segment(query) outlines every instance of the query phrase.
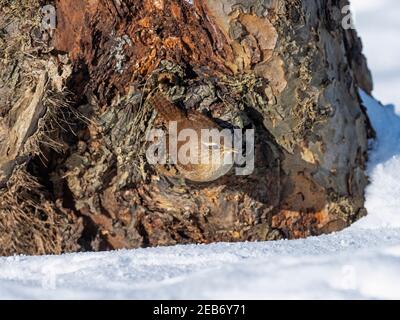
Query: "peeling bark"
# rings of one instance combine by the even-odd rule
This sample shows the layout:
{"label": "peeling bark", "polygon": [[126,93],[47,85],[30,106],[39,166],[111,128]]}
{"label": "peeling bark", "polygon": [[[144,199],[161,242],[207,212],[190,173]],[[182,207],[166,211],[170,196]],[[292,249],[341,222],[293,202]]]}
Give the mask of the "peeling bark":
{"label": "peeling bark", "polygon": [[[367,156],[367,139],[373,134],[357,93],[358,87],[371,92],[372,81],[355,31],[342,29],[340,8],[348,1],[198,0],[192,5],[182,0],[107,1],[97,0],[57,0],[55,4],[57,15],[57,29],[48,44],[50,56],[69,57],[57,63],[72,72],[48,76],[66,85],[50,84],[48,90],[71,93],[73,97],[73,129],[54,138],[63,146],[63,150],[50,151],[43,146],[39,149],[52,157],[45,167],[33,158],[24,160],[27,166],[33,161],[35,169],[46,173],[52,187],[44,185],[47,201],[54,204],[54,210],[74,217],[69,223],[73,226],[79,221],[84,225],[74,239],[81,250],[101,250],[187,243],[208,243],[218,241],[270,240],[303,237],[341,230],[364,215],[365,168]],[[256,170],[249,176],[227,175],[214,182],[198,184],[179,179],[171,168],[149,165],[145,158],[145,136],[150,128],[163,126],[146,97],[157,88],[163,88],[172,101],[188,112],[195,110],[206,113],[222,126],[245,129],[252,128],[256,131]],[[21,109],[30,110],[31,117],[17,141],[39,130],[35,125],[45,112],[32,102]],[[22,154],[17,144],[11,143],[15,150],[8,160],[13,160]],[[14,111],[22,103],[14,102]],[[13,111],[4,111],[7,118]],[[26,252],[24,247],[15,252]],[[45,252],[57,252],[50,248]]]}

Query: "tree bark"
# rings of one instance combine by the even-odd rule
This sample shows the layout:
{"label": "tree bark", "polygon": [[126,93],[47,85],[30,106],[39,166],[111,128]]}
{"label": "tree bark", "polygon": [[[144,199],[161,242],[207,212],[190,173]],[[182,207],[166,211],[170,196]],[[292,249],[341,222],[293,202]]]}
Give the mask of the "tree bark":
{"label": "tree bark", "polygon": [[[372,82],[355,30],[343,30],[341,9],[348,1],[250,0],[195,0],[193,5],[183,0],[57,0],[54,4],[57,16],[56,30],[35,32],[35,26],[26,25],[26,19],[12,19],[16,29],[29,28],[29,48],[36,55],[2,60],[2,70],[11,70],[13,62],[18,70],[2,72],[0,87],[9,97],[7,101],[0,98],[3,133],[0,162],[1,177],[0,237],[3,253],[54,253],[83,250],[100,250],[202,242],[291,239],[342,230],[367,213],[364,207],[364,190],[367,184],[365,172],[368,139],[374,135],[358,95],[359,88],[371,93]],[[146,144],[145,137],[148,129],[162,125],[147,98],[156,88],[162,88],[173,102],[189,112],[197,110],[230,127],[256,130],[255,171],[249,176],[227,175],[213,182],[198,184],[179,179],[172,168],[148,165],[145,156]],[[8,80],[13,73],[24,80],[21,85]],[[27,189],[21,185],[20,176],[33,180]],[[15,240],[20,229],[26,229],[24,240]],[[34,220],[35,228],[26,228],[27,220]],[[3,29],[4,38],[10,38],[10,30]],[[23,50],[15,42],[16,52]]]}

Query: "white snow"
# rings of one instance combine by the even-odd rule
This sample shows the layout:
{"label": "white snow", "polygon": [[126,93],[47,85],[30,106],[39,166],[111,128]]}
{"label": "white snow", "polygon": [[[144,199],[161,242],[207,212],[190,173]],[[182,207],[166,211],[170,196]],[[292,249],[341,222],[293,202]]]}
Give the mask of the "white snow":
{"label": "white snow", "polygon": [[0,297],[5,298],[49,298],[116,299],[120,298],[139,299],[193,299],[197,298],[214,299],[306,298],[399,298],[400,278],[398,273],[400,262],[400,230],[358,230],[354,229],[328,236],[324,236],[295,241],[282,241],[266,243],[249,243],[179,246],[174,247],[128,250],[104,253],[76,254],[48,257],[14,257],[0,259]]}
{"label": "white snow", "polygon": [[[343,232],[304,240],[271,242],[180,246],[99,253],[74,254],[58,256],[33,257],[17,256],[0,259],[0,298],[69,299],[75,298],[92,299],[156,299],[194,298],[215,299],[261,299],[265,298],[312,299],[400,299],[400,119],[393,106],[383,107],[372,98],[361,92],[373,125],[379,137],[373,146],[368,167],[371,183],[367,190],[366,204],[369,215]],[[400,106],[399,88],[400,80],[400,63],[396,49],[399,49],[400,23],[396,16],[400,13],[400,3],[396,0],[352,0],[357,13],[356,24],[363,38],[369,62],[374,74],[376,88],[375,95],[387,101],[394,101]]]}
{"label": "white snow", "polygon": [[400,214],[399,210],[400,206],[400,118],[395,112],[394,107],[390,105],[383,107],[378,104],[374,99],[362,92],[361,93],[363,100],[367,108],[370,119],[374,128],[377,132],[377,139],[374,143],[374,150],[370,154],[370,159],[368,167],[369,176],[371,183],[366,191],[366,206],[369,212],[368,216],[355,224],[354,227],[371,228],[400,228]]}

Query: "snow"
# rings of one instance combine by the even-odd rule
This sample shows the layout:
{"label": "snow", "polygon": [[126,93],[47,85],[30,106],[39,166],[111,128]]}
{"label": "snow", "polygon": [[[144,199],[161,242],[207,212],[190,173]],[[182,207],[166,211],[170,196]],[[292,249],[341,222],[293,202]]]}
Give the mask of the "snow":
{"label": "snow", "polygon": [[371,183],[366,190],[366,206],[369,213],[367,217],[355,224],[355,227],[372,228],[400,228],[400,158],[400,118],[395,112],[394,107],[390,105],[382,107],[372,98],[361,91],[362,98],[365,104],[371,121],[374,128],[377,132],[377,139],[374,144],[374,151],[370,153],[370,158],[368,168],[368,172]]}
{"label": "snow", "polygon": [[295,241],[281,241],[266,243],[248,243],[181,246],[120,251],[104,253],[78,254],[48,257],[9,257],[0,260],[0,296],[7,299],[16,298],[48,298],[117,299],[121,298],[138,299],[190,299],[201,298],[208,299],[311,298],[399,298],[400,278],[397,273],[400,262],[400,232],[396,230],[361,230],[354,229],[331,235]]}
{"label": "snow", "polygon": [[[102,253],[85,253],[56,256],[34,257],[19,256],[0,258],[0,299],[70,299],[74,298],[91,299],[243,299],[302,299],[400,299],[400,293],[400,200],[400,117],[393,106],[382,107],[376,100],[361,92],[365,104],[378,138],[372,146],[368,168],[371,182],[366,193],[366,206],[370,215],[340,233],[293,241],[179,246],[119,251]],[[353,6],[357,12],[356,24],[363,38],[369,63],[373,72],[376,86],[375,95],[387,102],[395,102],[400,106],[399,88],[400,80],[400,61],[397,57],[400,20],[396,20],[400,7],[398,0],[353,0]]]}

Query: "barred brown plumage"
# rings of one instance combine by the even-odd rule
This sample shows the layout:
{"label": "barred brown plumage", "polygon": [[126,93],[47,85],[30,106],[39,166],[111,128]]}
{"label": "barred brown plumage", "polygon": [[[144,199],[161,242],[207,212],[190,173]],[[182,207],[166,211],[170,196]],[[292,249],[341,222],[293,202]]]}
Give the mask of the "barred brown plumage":
{"label": "barred brown plumage", "polygon": [[[178,156],[176,166],[183,178],[197,182],[206,182],[213,181],[228,173],[233,166],[233,161],[226,161],[230,155],[232,160],[235,151],[232,147],[232,137],[225,131],[214,121],[206,116],[195,110],[190,110],[186,113],[175,105],[161,93],[157,92],[149,98],[149,102],[156,110],[163,120],[169,123],[173,121],[176,122],[177,136],[172,143],[176,143],[176,149],[178,154],[183,146],[193,151],[195,155],[190,155],[193,161],[183,163]],[[180,141],[180,139],[176,139],[184,129],[192,129],[196,138],[188,141]],[[212,130],[211,135],[215,134],[215,138],[210,142],[210,137],[204,135],[204,130]],[[169,147],[173,138],[169,136]],[[168,149],[168,155],[172,151]]]}

